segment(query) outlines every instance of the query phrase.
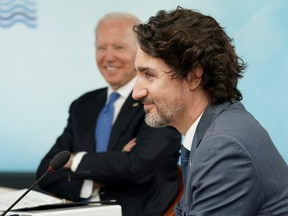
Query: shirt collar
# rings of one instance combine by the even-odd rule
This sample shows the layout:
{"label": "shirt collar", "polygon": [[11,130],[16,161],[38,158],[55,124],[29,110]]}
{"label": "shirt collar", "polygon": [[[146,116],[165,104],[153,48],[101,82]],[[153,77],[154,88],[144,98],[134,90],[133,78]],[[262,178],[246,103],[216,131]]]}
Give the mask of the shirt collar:
{"label": "shirt collar", "polygon": [[183,141],[183,145],[186,149],[190,151],[192,146],[193,139],[196,131],[196,129],[201,118],[203,114],[204,113],[202,113],[191,126],[188,130],[185,136]]}
{"label": "shirt collar", "polygon": [[[117,92],[120,96],[121,97],[125,99],[128,98],[128,97],[132,91],[136,81],[136,77],[135,77],[126,84],[118,89],[117,89],[116,93]],[[113,90],[110,85],[108,88],[108,97],[107,97],[108,99],[110,95],[113,91]]]}

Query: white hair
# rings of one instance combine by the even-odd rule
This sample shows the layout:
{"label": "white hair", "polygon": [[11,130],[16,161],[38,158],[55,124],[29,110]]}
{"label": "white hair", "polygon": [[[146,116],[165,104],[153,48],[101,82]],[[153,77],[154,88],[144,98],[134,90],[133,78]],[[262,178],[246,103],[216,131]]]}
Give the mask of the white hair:
{"label": "white hair", "polygon": [[111,12],[106,14],[101,18],[96,26],[95,30],[96,30],[100,23],[113,20],[127,20],[131,21],[134,25],[137,25],[141,23],[141,20],[139,18],[132,14],[127,12]]}

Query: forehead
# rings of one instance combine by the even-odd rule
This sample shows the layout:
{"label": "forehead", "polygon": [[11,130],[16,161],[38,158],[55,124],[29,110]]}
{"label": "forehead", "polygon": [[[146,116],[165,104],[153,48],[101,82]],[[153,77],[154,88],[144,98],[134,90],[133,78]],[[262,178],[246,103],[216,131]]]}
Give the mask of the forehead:
{"label": "forehead", "polygon": [[[132,35],[136,33],[133,32],[133,28],[134,24],[132,21],[123,19],[119,19],[119,20],[114,19],[112,20],[107,20],[101,21],[98,25],[96,29],[96,36],[97,36],[102,32],[113,34],[116,33],[132,34]],[[122,36],[120,35],[116,35],[117,37]]]}
{"label": "forehead", "polygon": [[135,69],[140,72],[146,70],[157,73],[163,73],[171,71],[171,69],[162,59],[153,57],[147,54],[139,47],[138,46],[135,62]]}
{"label": "forehead", "polygon": [[111,20],[103,21],[97,26],[96,31],[96,40],[99,42],[109,41],[113,39],[115,41],[119,40],[120,41],[126,41],[130,43],[136,42],[136,36],[134,32],[133,31],[133,24],[131,21],[127,20],[123,20],[119,19],[121,20]]}

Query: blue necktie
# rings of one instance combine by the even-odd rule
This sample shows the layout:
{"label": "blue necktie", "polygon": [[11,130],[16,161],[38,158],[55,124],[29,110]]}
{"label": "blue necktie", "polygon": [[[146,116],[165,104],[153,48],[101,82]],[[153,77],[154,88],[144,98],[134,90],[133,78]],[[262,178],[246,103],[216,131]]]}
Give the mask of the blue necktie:
{"label": "blue necktie", "polygon": [[181,152],[181,163],[183,178],[184,183],[184,187],[185,187],[187,178],[187,173],[188,165],[189,161],[190,151],[186,149],[183,145],[182,143]]}
{"label": "blue necktie", "polygon": [[120,95],[116,92],[113,92],[110,96],[108,103],[106,104],[100,112],[97,120],[95,133],[97,148],[96,146],[96,151],[99,152],[106,152],[107,150],[109,140],[112,127],[114,112],[114,107],[113,103],[117,100]]}

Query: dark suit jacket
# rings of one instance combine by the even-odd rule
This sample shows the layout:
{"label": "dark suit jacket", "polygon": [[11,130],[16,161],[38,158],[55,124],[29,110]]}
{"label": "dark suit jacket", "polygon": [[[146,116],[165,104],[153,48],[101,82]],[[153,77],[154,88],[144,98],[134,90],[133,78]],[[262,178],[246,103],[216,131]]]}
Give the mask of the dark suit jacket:
{"label": "dark suit jacket", "polygon": [[241,102],[227,103],[215,106],[209,106],[205,111],[197,127],[193,141],[187,168],[187,174],[184,197],[176,209],[177,215],[196,216],[279,216],[288,216],[288,170],[287,165],[275,147],[266,131],[252,115],[245,110]]}
{"label": "dark suit jacket", "polygon": [[[38,178],[45,172],[52,157],[59,152],[63,150],[67,150],[73,153],[83,151],[89,152],[83,158],[74,174],[68,169],[63,168],[56,172],[47,176],[40,184],[41,188],[49,192],[70,200],[79,201],[79,195],[84,179],[89,179],[105,185],[100,192],[100,196],[102,200],[116,200],[122,207],[124,216],[149,215],[162,215],[174,198],[178,190],[177,175],[177,165],[181,140],[181,135],[174,129],[170,127],[156,129],[147,126],[144,120],[145,114],[141,103],[132,99],[131,94],[127,99],[122,108],[113,126],[107,153],[95,153],[95,137],[94,132],[98,114],[105,104],[107,93],[107,87],[87,93],[72,103],[69,112],[69,117],[67,125],[62,135],[57,139],[56,143],[42,160],[38,168],[37,173]],[[121,152],[123,148],[133,137],[137,137],[137,144],[130,153]]]}

